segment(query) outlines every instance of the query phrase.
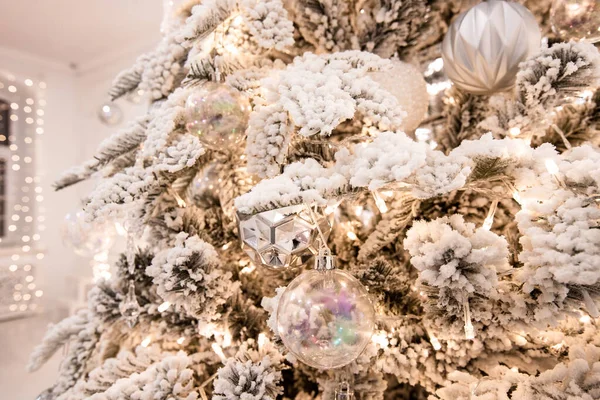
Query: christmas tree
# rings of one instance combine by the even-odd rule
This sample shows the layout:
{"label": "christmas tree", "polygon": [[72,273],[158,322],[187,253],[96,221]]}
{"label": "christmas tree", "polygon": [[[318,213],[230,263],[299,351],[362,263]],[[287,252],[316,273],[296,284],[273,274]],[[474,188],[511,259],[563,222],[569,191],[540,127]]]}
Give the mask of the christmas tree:
{"label": "christmas tree", "polygon": [[162,400],[379,399],[600,399],[600,331],[597,327],[600,280],[600,55],[594,45],[600,13],[595,1],[493,1],[466,5],[457,0],[201,0],[180,2],[168,12],[161,43],[116,78],[110,92],[113,99],[142,90],[150,101],[148,112],[106,140],[88,162],[65,173],[55,184],[58,190],[94,176],[102,179],[86,200],[85,217],[91,224],[119,221],[128,231],[128,244],[109,280],[100,282],[89,293],[89,307],[51,327],[32,357],[30,367],[34,371],[62,346],[69,343],[57,383],[39,396],[43,399]]}

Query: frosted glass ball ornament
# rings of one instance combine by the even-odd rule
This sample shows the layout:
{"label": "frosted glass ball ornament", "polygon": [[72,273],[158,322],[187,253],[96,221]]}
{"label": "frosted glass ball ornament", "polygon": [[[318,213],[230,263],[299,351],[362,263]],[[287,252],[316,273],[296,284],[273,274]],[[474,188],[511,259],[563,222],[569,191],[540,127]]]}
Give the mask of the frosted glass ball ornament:
{"label": "frosted glass ball ornament", "polygon": [[86,221],[84,212],[80,210],[65,215],[61,228],[61,235],[63,243],[77,254],[84,257],[90,257],[108,250],[113,245],[116,234],[116,229],[114,223],[91,223]]}
{"label": "frosted glass ball ornament", "polygon": [[185,103],[185,112],[186,128],[189,133],[197,135],[201,142],[208,147],[228,151],[233,151],[237,149],[237,145],[243,141],[251,109],[248,98],[236,89],[226,84],[215,82],[207,82],[190,94]]}
{"label": "frosted glass ball ornament", "polygon": [[588,41],[595,42],[600,41],[600,3],[596,0],[554,0],[551,8],[550,17],[552,28],[556,35],[565,40],[574,39],[584,39]]}
{"label": "frosted glass ball ornament", "polygon": [[[238,225],[238,232],[242,248],[250,258],[254,264],[273,270],[279,270],[298,267],[308,263],[318,251],[319,243],[317,224],[326,239],[331,231],[331,218],[323,213],[318,209],[311,213],[304,204],[274,209],[254,214],[247,214],[237,213]],[[314,215],[316,221],[312,220]]]}
{"label": "frosted glass ball ornament", "polygon": [[98,117],[100,121],[104,124],[108,126],[113,126],[119,124],[123,119],[123,113],[120,107],[116,103],[110,102],[106,102],[101,105],[98,111]]}
{"label": "frosted glass ball ornament", "polygon": [[458,16],[450,26],[442,43],[442,55],[445,71],[449,79],[460,89],[473,94],[488,95],[507,90],[514,86],[519,64],[540,49],[541,41],[541,32],[533,14],[525,7],[516,3],[498,0],[490,0],[476,5]]}
{"label": "frosted glass ball ornament", "polygon": [[429,100],[426,82],[422,73],[413,65],[396,60],[391,60],[392,65],[391,69],[368,72],[367,75],[381,87],[389,92],[397,99],[399,105],[407,114],[402,121],[402,129],[408,132],[415,130],[424,119],[428,110]]}
{"label": "frosted glass ball ornament", "polygon": [[375,327],[375,311],[367,290],[357,279],[347,272],[336,269],[324,271],[312,270],[304,272],[293,280],[283,293],[278,304],[277,321],[278,333],[287,349],[300,361],[314,368],[323,369],[339,368],[350,363],[360,355],[370,341]]}

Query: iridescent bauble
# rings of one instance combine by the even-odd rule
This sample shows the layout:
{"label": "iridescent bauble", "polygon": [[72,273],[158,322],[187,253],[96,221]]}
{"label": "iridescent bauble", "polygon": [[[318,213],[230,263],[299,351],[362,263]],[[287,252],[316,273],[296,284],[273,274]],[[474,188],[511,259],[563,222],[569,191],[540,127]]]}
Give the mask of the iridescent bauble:
{"label": "iridescent bauble", "polygon": [[380,71],[369,72],[368,76],[382,87],[391,93],[397,100],[399,105],[407,114],[402,123],[402,129],[408,132],[416,129],[425,117],[428,109],[429,99],[426,83],[422,73],[413,65],[396,60],[392,60],[392,68]]}
{"label": "iridescent bauble", "polygon": [[326,239],[331,231],[331,223],[329,218],[317,210],[313,212],[317,220],[314,221],[308,208],[304,205],[296,205],[250,215],[237,213],[239,234],[243,249],[255,264],[272,269],[282,269],[301,266],[309,261],[318,251],[319,236],[317,227],[317,223]]}
{"label": "iridescent bauble", "polygon": [[451,25],[442,43],[442,55],[446,74],[458,88],[474,94],[487,95],[510,89],[514,86],[519,64],[540,49],[541,39],[540,29],[534,17],[529,10],[520,4],[505,1],[491,0],[476,5],[458,16]]}
{"label": "iridescent bauble", "polygon": [[116,234],[116,230],[113,223],[90,223],[86,221],[84,211],[80,211],[69,213],[65,216],[61,229],[61,234],[63,243],[77,254],[86,257],[90,257],[108,250],[114,242],[114,238]]}
{"label": "iridescent bauble", "polygon": [[109,126],[113,126],[118,124],[122,121],[123,117],[123,113],[120,107],[116,104],[112,102],[106,102],[101,105],[98,111],[98,117],[102,123]]}
{"label": "iridescent bauble", "polygon": [[554,0],[552,6],[550,16],[553,32],[564,40],[577,39],[575,40],[584,39],[593,42],[600,40],[600,2],[597,0]]}
{"label": "iridescent bauble", "polygon": [[190,196],[193,202],[197,207],[204,208],[214,207],[219,205],[219,198],[222,184],[219,172],[218,165],[215,163],[211,163],[200,170],[194,179],[190,188]]}
{"label": "iridescent bauble", "polygon": [[208,82],[198,89],[193,91],[188,98],[185,105],[186,125],[188,132],[197,135],[202,143],[211,148],[229,151],[235,150],[234,146],[238,144],[244,139],[245,131],[248,125],[248,120],[251,108],[247,97],[237,90],[228,85],[215,82]]}
{"label": "iridescent bauble", "polygon": [[277,320],[278,333],[287,349],[301,361],[310,366],[321,369],[328,369],[341,367],[355,360],[369,343],[375,327],[375,312],[367,290],[359,281],[347,272],[334,269],[326,271],[311,270],[301,274],[290,283],[282,295],[278,305]]}

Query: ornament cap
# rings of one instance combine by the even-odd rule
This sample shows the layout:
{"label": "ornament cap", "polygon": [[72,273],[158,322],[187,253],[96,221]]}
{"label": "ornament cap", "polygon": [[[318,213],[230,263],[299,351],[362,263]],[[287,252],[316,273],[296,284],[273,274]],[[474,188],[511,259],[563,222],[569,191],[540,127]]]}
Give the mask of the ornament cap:
{"label": "ornament cap", "polygon": [[319,253],[315,261],[315,269],[319,271],[327,271],[335,269],[337,265],[336,257],[332,255],[330,249],[324,249],[319,251]]}

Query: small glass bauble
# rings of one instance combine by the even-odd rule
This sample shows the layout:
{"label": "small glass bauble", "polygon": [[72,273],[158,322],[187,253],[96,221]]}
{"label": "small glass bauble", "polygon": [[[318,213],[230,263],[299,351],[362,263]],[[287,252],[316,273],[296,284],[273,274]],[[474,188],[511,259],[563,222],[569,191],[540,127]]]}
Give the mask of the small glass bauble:
{"label": "small glass bauble", "polygon": [[353,361],[360,355],[371,339],[375,325],[375,312],[367,290],[356,278],[344,271],[334,269],[324,271],[312,270],[302,273],[290,283],[282,295],[279,303],[277,316],[278,332],[286,348],[301,361],[314,368],[328,369],[341,367]]}
{"label": "small glass bauble", "polygon": [[85,213],[80,210],[76,212],[68,213],[65,217],[61,229],[61,234],[63,243],[77,254],[86,257],[90,257],[108,250],[114,242],[116,231],[114,223],[90,223],[85,220]]}
{"label": "small glass bauble", "polygon": [[561,38],[565,40],[576,39],[576,40],[583,39],[593,42],[600,41],[600,2],[597,0],[554,0],[552,6],[550,16],[553,31]]}
{"label": "small glass bauble", "polygon": [[98,117],[102,123],[109,126],[113,126],[118,124],[122,121],[123,117],[123,113],[120,107],[116,103],[110,102],[106,102],[101,105],[98,111]]}
{"label": "small glass bauble", "polygon": [[219,198],[222,184],[219,172],[218,165],[215,163],[211,163],[200,170],[194,179],[190,188],[192,201],[197,207],[204,208],[214,207],[219,205]]}
{"label": "small glass bauble", "polygon": [[237,90],[225,84],[214,82],[208,82],[198,89],[193,91],[188,98],[185,105],[186,125],[188,132],[197,135],[202,143],[211,148],[231,151],[235,150],[231,146],[237,145],[244,139],[245,131],[248,125],[248,120],[251,108],[247,97]]}
{"label": "small glass bauble", "polygon": [[[300,266],[309,262],[318,251],[319,237],[317,224],[326,239],[331,231],[331,219],[318,209],[311,213],[305,205],[295,205],[249,215],[238,213],[238,231],[242,244],[242,248],[256,265],[260,265],[270,269],[277,270]],[[316,221],[312,220],[314,215]]]}
{"label": "small glass bauble", "polygon": [[422,73],[413,65],[396,60],[392,60],[392,68],[380,71],[369,72],[368,75],[372,80],[376,82],[384,89],[390,92],[397,100],[399,105],[407,114],[402,122],[402,129],[408,132],[416,129],[425,117],[428,109],[429,101],[429,97],[425,80]]}
{"label": "small glass bauble", "polygon": [[541,39],[540,29],[534,16],[527,8],[517,3],[499,0],[490,0],[478,4],[458,16],[451,24],[442,43],[442,55],[445,71],[449,79],[460,89],[473,94],[488,95],[507,90],[514,86],[520,63],[540,49]]}

